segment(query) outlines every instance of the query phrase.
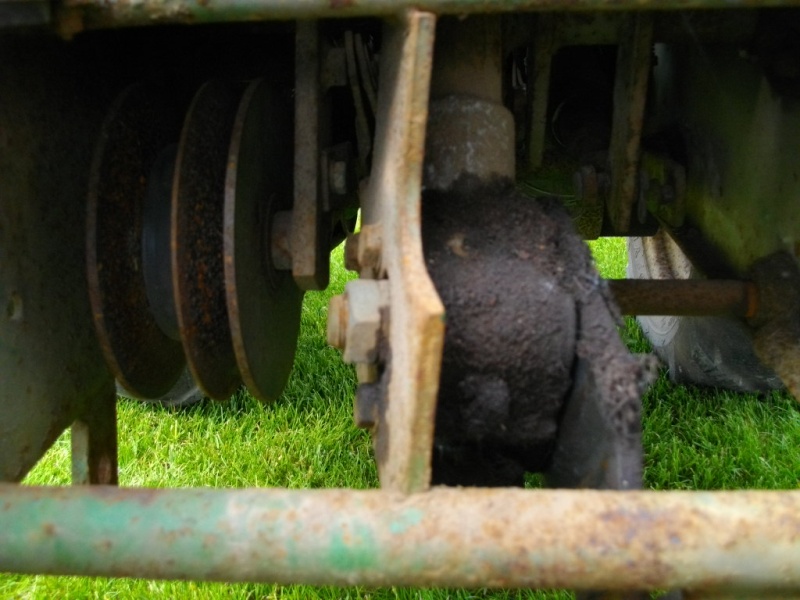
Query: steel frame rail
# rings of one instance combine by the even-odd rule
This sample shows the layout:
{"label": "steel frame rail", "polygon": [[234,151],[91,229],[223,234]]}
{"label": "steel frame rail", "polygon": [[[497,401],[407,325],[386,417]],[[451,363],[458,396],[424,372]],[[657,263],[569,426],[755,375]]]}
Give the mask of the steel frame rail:
{"label": "steel frame rail", "polygon": [[156,578],[378,586],[543,587],[620,590],[674,588],[782,594],[800,593],[800,492],[635,492],[446,488],[405,496],[384,491],[326,490],[153,490],[106,487],[40,488],[0,485],[0,569],[18,572]]}
{"label": "steel frame rail", "polygon": [[613,0],[480,0],[210,0],[202,2],[191,0],[140,0],[133,2],[126,0],[66,0],[57,14],[57,19],[66,30],[75,32],[81,29],[144,25],[159,23],[184,23],[189,24],[232,21],[313,19],[368,17],[386,18],[401,15],[408,10],[417,10],[441,15],[450,14],[460,15],[528,11],[628,11],[753,8],[775,6],[798,6],[798,0],[645,0],[636,2]]}
{"label": "steel frame rail", "polygon": [[[37,488],[0,484],[0,572],[353,585],[548,587],[621,590],[680,588],[716,593],[800,595],[800,492],[631,492],[426,489],[430,446],[406,440],[405,456],[387,455],[394,465],[385,476],[390,491],[319,490],[139,490],[100,486]],[[614,0],[576,0],[567,4],[550,0],[363,0],[354,3],[323,0],[140,0],[68,0],[55,11],[55,24],[68,34],[87,28],[152,24],[370,16],[402,16],[395,24],[406,41],[409,26],[430,27],[431,20],[411,7],[439,14],[548,10],[638,10],[797,5],[797,1],[653,0],[633,4]],[[397,213],[397,222],[381,222],[389,213],[378,211],[384,241],[411,243],[419,260],[419,240],[410,230],[418,217],[419,160],[402,176],[401,205],[383,207]],[[419,390],[408,394],[408,405],[391,425],[396,431],[431,412],[438,369],[435,365],[416,378]],[[439,349],[433,341],[420,351],[419,337],[438,312],[434,297],[428,314],[416,331],[393,334],[410,348],[408,370],[413,374],[419,360]],[[416,49],[400,45],[411,65],[399,64],[398,84],[428,73],[432,36],[422,35],[426,46]],[[402,293],[402,282],[418,275],[399,259],[403,248],[385,244],[387,274],[398,286],[395,299]],[[404,84],[389,92],[385,118],[417,105],[428,84],[417,82],[419,93],[406,98]],[[388,148],[417,150],[424,132],[424,119],[386,143]],[[411,300],[405,299],[408,319],[420,319]],[[387,151],[387,169],[399,153]],[[78,445],[73,460],[86,462]]]}

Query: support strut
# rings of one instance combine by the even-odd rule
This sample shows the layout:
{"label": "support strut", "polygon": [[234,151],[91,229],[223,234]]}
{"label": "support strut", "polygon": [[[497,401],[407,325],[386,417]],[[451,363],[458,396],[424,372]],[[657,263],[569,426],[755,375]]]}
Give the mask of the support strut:
{"label": "support strut", "polygon": [[624,590],[670,588],[727,591],[763,598],[768,591],[788,597],[800,591],[800,492],[629,492],[444,489],[404,497],[387,491],[323,490],[144,490],[107,488],[36,488],[1,485],[0,536],[0,571],[31,573],[371,586],[526,587]]}
{"label": "support strut", "polygon": [[622,314],[643,316],[648,315],[692,316],[723,315],[727,314],[750,319],[757,314],[759,306],[758,290],[754,282],[727,280],[630,280],[608,280],[609,289]]}

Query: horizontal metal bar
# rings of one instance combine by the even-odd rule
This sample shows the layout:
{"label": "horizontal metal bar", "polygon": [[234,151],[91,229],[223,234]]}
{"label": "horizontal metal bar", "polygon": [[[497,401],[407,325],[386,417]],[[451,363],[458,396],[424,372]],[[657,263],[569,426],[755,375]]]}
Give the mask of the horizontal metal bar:
{"label": "horizontal metal bar", "polygon": [[7,28],[27,27],[44,25],[49,23],[51,16],[50,3],[42,0],[4,0],[0,2],[0,31]]}
{"label": "horizontal metal bar", "polygon": [[623,314],[644,316],[653,315],[692,316],[717,315],[731,315],[750,318],[756,315],[758,308],[758,292],[754,283],[745,281],[725,280],[648,280],[628,279],[626,280],[607,280],[610,291]]}
{"label": "horizontal metal bar", "polygon": [[798,6],[798,0],[529,0],[203,0],[140,0],[133,2],[126,0],[66,0],[60,13],[61,28],[72,33],[83,28],[99,28],[166,23],[189,23],[303,19],[314,18],[389,17],[413,9],[440,14],[456,14],[495,13],[525,11],[629,11],[681,9],[747,8],[777,6]]}
{"label": "horizontal metal bar", "polygon": [[319,490],[120,489],[112,487],[38,488],[0,484],[0,571],[10,572],[290,583],[385,586],[529,587],[595,589],[650,589],[661,588],[800,591],[800,492],[630,492],[441,488],[407,497],[383,491]]}

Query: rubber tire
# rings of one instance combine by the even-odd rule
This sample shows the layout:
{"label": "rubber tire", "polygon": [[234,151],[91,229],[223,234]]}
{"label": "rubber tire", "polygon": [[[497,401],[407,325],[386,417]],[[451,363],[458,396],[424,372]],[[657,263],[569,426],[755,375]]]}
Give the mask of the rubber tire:
{"label": "rubber tire", "polygon": [[162,397],[155,399],[151,399],[139,398],[133,395],[117,382],[117,394],[123,397],[146,403],[155,404],[171,407],[182,407],[191,405],[196,403],[203,399],[204,395],[192,378],[188,368],[185,368],[178,380],[170,391]]}
{"label": "rubber tire", "polygon": [[[649,316],[636,318],[657,355],[667,367],[672,381],[726,389],[738,392],[762,392],[783,388],[780,380],[773,372],[762,365],[753,352],[751,333],[743,321],[732,317],[696,317]],[[634,279],[681,279],[702,277],[671,238],[661,230],[656,236],[645,238],[628,238],[628,256],[627,277]]]}

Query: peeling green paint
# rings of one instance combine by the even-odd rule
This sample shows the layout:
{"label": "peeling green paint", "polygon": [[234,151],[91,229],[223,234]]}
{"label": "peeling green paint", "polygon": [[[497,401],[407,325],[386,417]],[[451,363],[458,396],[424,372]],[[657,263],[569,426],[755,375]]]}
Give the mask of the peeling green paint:
{"label": "peeling green paint", "polygon": [[421,511],[417,509],[409,509],[401,514],[400,517],[390,523],[389,527],[392,534],[404,534],[408,529],[417,525],[422,521],[423,515]]}
{"label": "peeling green paint", "polygon": [[340,529],[331,532],[329,547],[329,560],[332,568],[342,571],[354,571],[379,567],[379,557],[378,548],[370,527],[364,523],[350,522],[344,522]]}

